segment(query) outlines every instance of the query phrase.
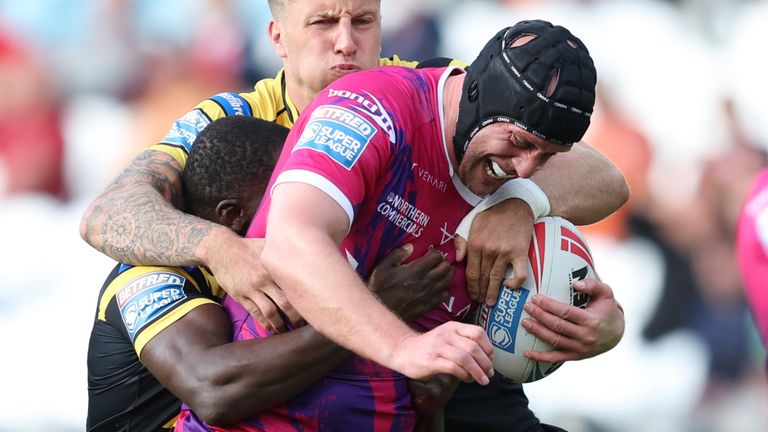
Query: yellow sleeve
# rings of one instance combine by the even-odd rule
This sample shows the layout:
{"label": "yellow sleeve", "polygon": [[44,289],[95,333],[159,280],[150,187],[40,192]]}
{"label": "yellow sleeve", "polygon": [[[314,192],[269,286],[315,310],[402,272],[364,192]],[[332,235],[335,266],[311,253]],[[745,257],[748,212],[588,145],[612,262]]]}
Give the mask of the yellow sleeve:
{"label": "yellow sleeve", "polygon": [[274,121],[284,126],[291,127],[294,119],[298,116],[294,107],[285,94],[282,83],[283,74],[281,70],[275,78],[264,79],[255,84],[253,91],[246,93],[240,93],[226,92],[217,94],[199,103],[190,111],[175,121],[170,131],[158,144],[154,145],[150,149],[163,152],[172,156],[184,169],[191,149],[197,136],[208,124],[223,117],[241,115],[255,117],[270,121]]}

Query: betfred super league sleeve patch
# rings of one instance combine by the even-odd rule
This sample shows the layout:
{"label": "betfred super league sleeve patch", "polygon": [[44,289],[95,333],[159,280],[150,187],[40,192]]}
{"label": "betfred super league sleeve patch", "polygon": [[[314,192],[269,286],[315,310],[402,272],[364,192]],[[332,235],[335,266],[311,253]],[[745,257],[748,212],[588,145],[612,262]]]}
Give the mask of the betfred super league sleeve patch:
{"label": "betfred super league sleeve patch", "polygon": [[197,137],[202,130],[212,122],[200,109],[194,109],[186,114],[175,122],[170,132],[164,138],[161,142],[167,144],[183,148],[188,154],[191,149],[194,142]]}
{"label": "betfred super league sleeve patch", "polygon": [[178,274],[165,271],[156,271],[139,276],[127,284],[120,290],[116,294],[117,305],[128,333],[133,343],[140,330],[160,317],[180,303],[186,300],[187,296],[184,290],[185,278]]}
{"label": "betfred super league sleeve patch", "polygon": [[325,105],[317,108],[312,114],[299,139],[294,151],[305,148],[323,153],[348,170],[353,167],[378,130],[364,117],[345,108],[337,106]]}

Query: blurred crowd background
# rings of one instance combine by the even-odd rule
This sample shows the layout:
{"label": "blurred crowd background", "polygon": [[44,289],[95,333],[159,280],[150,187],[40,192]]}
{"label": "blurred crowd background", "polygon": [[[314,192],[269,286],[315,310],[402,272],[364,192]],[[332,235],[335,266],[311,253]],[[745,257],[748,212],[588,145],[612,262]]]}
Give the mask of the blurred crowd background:
{"label": "blurred crowd background", "polygon": [[[627,327],[624,339],[613,351],[594,359],[567,364],[549,378],[526,386],[534,410],[544,420],[574,432],[629,431],[722,432],[768,431],[768,382],[765,373],[765,356],[746,307],[734,258],[733,237],[736,216],[753,175],[766,165],[768,146],[768,55],[768,1],[746,0],[382,0],[384,36],[382,56],[397,54],[408,60],[444,55],[469,62],[493,33],[524,18],[542,18],[568,27],[590,47],[598,69],[599,99],[586,140],[611,158],[626,174],[633,192],[630,203],[606,221],[584,228],[596,259],[597,270],[625,307]],[[227,90],[248,91],[259,78],[273,76],[281,65],[265,37],[269,11],[264,0],[0,0],[0,242],[0,431],[83,431],[87,404],[85,355],[99,288],[113,263],[86,245],[78,235],[78,221],[87,204],[134,154],[163,137],[175,119],[210,95]]]}

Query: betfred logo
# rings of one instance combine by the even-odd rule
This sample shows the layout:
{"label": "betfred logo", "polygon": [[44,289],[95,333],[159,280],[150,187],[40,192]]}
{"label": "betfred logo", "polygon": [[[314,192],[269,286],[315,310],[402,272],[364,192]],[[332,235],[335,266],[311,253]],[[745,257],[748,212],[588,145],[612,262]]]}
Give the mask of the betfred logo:
{"label": "betfred logo", "polygon": [[139,277],[133,280],[123,287],[116,295],[118,306],[121,307],[129,300],[142,291],[154,288],[160,285],[170,285],[183,287],[186,279],[178,274],[159,271],[161,272],[153,272]]}
{"label": "betfred logo", "polygon": [[310,120],[305,127],[293,151],[304,149],[311,149],[325,154],[348,170],[353,167],[377,131],[370,122],[361,116],[345,108],[327,105],[319,107],[313,112]]}
{"label": "betfred logo", "polygon": [[163,271],[159,271],[143,275],[135,279],[123,287],[116,295],[117,303],[125,326],[132,341],[140,330],[175,307],[175,305],[186,300],[187,296],[184,290],[185,278],[177,274]]}

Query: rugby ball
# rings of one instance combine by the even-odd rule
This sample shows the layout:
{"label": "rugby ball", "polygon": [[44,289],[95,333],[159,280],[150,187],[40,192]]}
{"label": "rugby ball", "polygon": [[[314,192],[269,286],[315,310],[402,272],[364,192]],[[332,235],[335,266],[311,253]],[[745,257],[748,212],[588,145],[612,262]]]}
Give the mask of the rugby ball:
{"label": "rugby ball", "polygon": [[[595,278],[593,260],[584,236],[571,222],[558,217],[544,217],[536,220],[528,256],[528,277],[521,287],[514,290],[501,286],[496,304],[491,307],[484,305],[479,308],[475,322],[485,329],[494,347],[493,361],[494,369],[505,377],[517,383],[526,383],[539,380],[553,373],[562,363],[547,363],[530,360],[523,355],[527,350],[550,351],[554,347],[530,334],[522,325],[522,320],[530,315],[522,309],[533,295],[538,293],[585,309],[590,297],[573,289],[573,282],[589,277]],[[505,277],[510,277],[514,270],[510,266]]]}

